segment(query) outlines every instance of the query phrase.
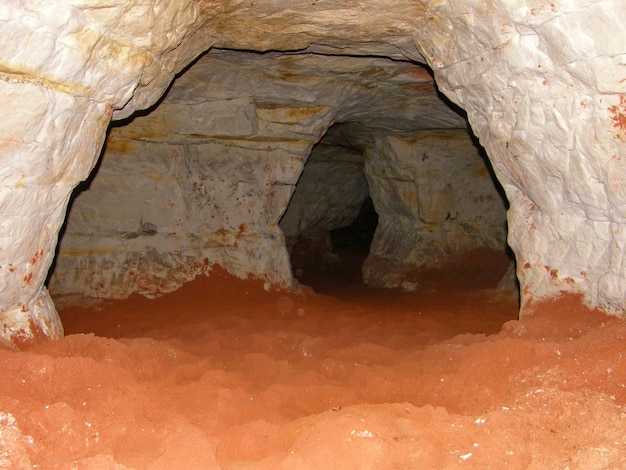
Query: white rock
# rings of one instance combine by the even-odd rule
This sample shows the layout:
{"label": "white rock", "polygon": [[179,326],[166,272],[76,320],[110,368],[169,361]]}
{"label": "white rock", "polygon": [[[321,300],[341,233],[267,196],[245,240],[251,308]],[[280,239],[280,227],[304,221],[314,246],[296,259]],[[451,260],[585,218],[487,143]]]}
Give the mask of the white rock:
{"label": "white rock", "polygon": [[94,164],[105,135],[105,129],[110,117],[110,109],[93,101],[77,98],[33,84],[11,84],[0,80],[0,113],[13,118],[4,120],[0,130],[0,212],[1,216],[0,251],[0,323],[3,341],[11,343],[27,343],[33,336],[42,335],[55,339],[63,335],[63,331],[53,304],[43,284],[54,255],[58,231],[64,219],[66,205],[71,191],[75,184],[86,177]]}
{"label": "white rock", "polygon": [[[0,277],[0,312],[13,311],[21,303],[28,310],[43,294],[42,286],[71,189],[94,165],[112,109],[118,119],[155,104],[176,73],[211,46],[267,51],[305,49],[314,52],[428,59],[442,91],[467,111],[472,128],[487,150],[509,199],[509,241],[517,257],[523,309],[535,300],[564,291],[581,292],[589,304],[623,314],[626,295],[624,250],[626,246],[626,189],[623,184],[626,158],[625,37],[626,12],[621,0],[559,0],[547,3],[536,0],[469,0],[409,2],[382,0],[361,3],[297,2],[286,8],[273,2],[225,2],[145,0],[16,0],[0,4],[0,109],[6,118],[0,125],[0,212],[2,216],[0,266],[9,273]],[[293,88],[303,93],[298,110],[310,112],[311,121],[301,126],[286,116],[282,104],[269,107],[260,102],[239,132],[251,132],[256,119],[259,132],[300,141],[298,150],[281,148],[282,162],[270,170],[269,182],[289,181],[265,199],[272,217],[282,212],[293,183],[292,159],[305,157],[311,145],[322,136],[307,127],[318,119],[326,127],[335,119],[362,119],[364,110],[350,106],[350,95],[329,94],[329,100],[310,110],[306,86]],[[378,69],[368,69],[362,83],[375,85]],[[278,81],[288,89],[288,79],[263,81],[269,91]],[[436,113],[429,128],[446,121],[446,116]],[[269,231],[269,245],[275,246],[277,231]],[[215,125],[222,125],[229,113],[216,116]],[[346,111],[335,115],[327,107]],[[14,336],[5,332],[3,337],[10,342]],[[37,263],[29,263],[40,252]]]}
{"label": "white rock", "polygon": [[596,2],[588,0],[544,3],[520,0],[506,3],[475,1],[464,2],[463,11],[455,10],[456,3],[440,3],[432,13],[439,21],[420,20],[419,46],[434,67],[440,89],[467,110],[472,127],[486,149],[509,200],[509,242],[517,257],[523,309],[534,301],[564,291],[583,293],[588,303],[616,313],[623,312],[626,286],[623,281],[625,236],[623,162],[626,157],[626,131],[623,124],[626,113],[623,76],[626,12],[618,1]]}
{"label": "white rock", "polygon": [[371,253],[363,268],[364,280],[369,284],[384,287],[399,287],[406,279],[407,274],[420,268],[433,266],[448,256],[460,255],[475,248],[483,247],[504,251],[506,209],[488,170],[466,130],[422,131],[399,136],[373,135],[376,143],[366,148],[366,172],[373,201],[379,216],[379,224],[370,249]]}
{"label": "white rock", "polygon": [[[437,98],[429,75],[419,66],[378,58],[330,58],[307,54],[300,55],[260,54],[213,51],[202,58],[175,82],[164,101],[151,113],[111,132],[98,174],[88,190],[74,201],[50,286],[54,293],[82,293],[105,297],[124,297],[135,291],[151,297],[174,289],[217,263],[239,277],[255,276],[275,285],[290,286],[293,282],[289,258],[279,224],[312,147],[334,121],[358,121],[377,127],[399,130],[445,126],[462,126],[466,123]],[[306,188],[309,173],[326,172],[324,184],[311,190],[300,205],[298,195],[282,224],[289,238],[308,231],[324,232],[351,223],[367,194],[362,155],[356,167],[347,162],[319,166],[315,159],[300,181]],[[140,229],[146,222],[155,228],[150,234]],[[341,200],[337,207],[329,211],[329,205]],[[337,171],[348,165],[350,172]],[[307,212],[296,209],[304,204]]]}

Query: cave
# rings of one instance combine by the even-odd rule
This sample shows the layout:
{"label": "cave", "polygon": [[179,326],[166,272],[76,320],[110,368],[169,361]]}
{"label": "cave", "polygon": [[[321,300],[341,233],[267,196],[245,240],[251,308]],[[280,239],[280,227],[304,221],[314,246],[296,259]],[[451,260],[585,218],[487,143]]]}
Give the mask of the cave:
{"label": "cave", "polygon": [[[623,356],[625,281],[623,160],[626,155],[625,14],[617,0],[542,3],[537,1],[375,2],[298,1],[286,6],[263,2],[153,1],[79,2],[19,2],[0,8],[0,43],[1,145],[0,332],[0,436],[3,466],[10,468],[424,468],[620,468],[626,465],[626,442],[623,435],[626,371]],[[312,272],[335,288],[323,292],[306,281]],[[358,241],[361,245],[354,265],[341,264]]]}
{"label": "cave", "polygon": [[[410,111],[399,111],[409,98],[396,91],[400,98],[396,105],[392,98],[384,97],[390,117],[384,116],[385,108],[373,112],[374,119],[362,112],[357,113],[361,121],[334,123],[308,157],[289,204],[279,224],[284,234],[296,279],[313,287],[318,292],[333,293],[341,297],[346,282],[357,280],[370,286],[413,290],[424,284],[434,268],[452,270],[451,261],[476,249],[506,254],[506,201],[490,171],[488,161],[461,121],[436,125],[452,127],[448,129],[424,129],[418,105],[413,104]],[[474,278],[480,269],[502,273],[501,260],[488,253],[483,264],[474,271]],[[372,103],[381,97],[366,96],[361,102],[364,109],[377,109]],[[396,116],[409,113],[417,117],[405,121]],[[472,267],[466,266],[465,276],[472,277]],[[421,91],[436,97],[435,90],[425,91]]]}
{"label": "cave", "polygon": [[350,253],[369,252],[376,228],[378,224],[378,215],[373,204],[372,197],[368,196],[359,208],[357,216],[349,225],[330,230],[329,234],[332,253]]}
{"label": "cave", "polygon": [[[377,215],[373,206],[364,169],[365,159],[363,152],[341,137],[344,124],[334,124],[311,150],[287,207],[278,225],[284,233],[293,275],[298,282],[310,286],[317,292],[325,292],[325,287],[341,284],[351,278],[362,282],[361,267],[366,256],[377,224]],[[367,226],[364,221],[357,223],[365,206],[375,215],[375,220]],[[355,241],[369,236],[369,241],[362,240],[360,251]]]}
{"label": "cave", "polygon": [[330,232],[352,223],[369,194],[381,213],[373,248],[363,267],[363,281],[370,286],[390,288],[415,288],[419,272],[478,248],[505,252],[506,207],[486,158],[470,133],[465,115],[439,96],[429,70],[420,64],[380,57],[335,56],[317,53],[260,53],[213,49],[196,60],[177,78],[155,108],[112,127],[88,189],[74,194],[47,286],[53,296],[81,294],[97,298],[124,298],[136,292],[151,298],[173,290],[216,265],[238,277],[257,277],[269,286],[291,287],[294,273],[304,269],[291,266],[294,258],[306,264],[305,272],[323,274],[328,285],[345,278],[331,279],[340,259],[331,255]]}

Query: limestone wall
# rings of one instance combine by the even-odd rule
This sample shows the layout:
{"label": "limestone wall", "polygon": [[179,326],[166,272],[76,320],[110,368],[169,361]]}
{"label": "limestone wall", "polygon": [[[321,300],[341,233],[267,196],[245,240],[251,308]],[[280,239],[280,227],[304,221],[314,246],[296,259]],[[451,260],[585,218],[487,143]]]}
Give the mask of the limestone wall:
{"label": "limestone wall", "polygon": [[285,235],[288,249],[292,248],[297,242],[307,245],[302,248],[312,256],[328,254],[331,249],[329,231],[348,226],[357,218],[362,205],[368,196],[369,192],[364,170],[364,158],[363,153],[345,146],[324,144],[324,138],[313,150],[306,163],[284,215],[278,225]]}
{"label": "limestone wall", "polygon": [[517,257],[517,272],[522,288],[522,308],[537,299],[554,295],[561,291],[582,292],[590,305],[598,305],[610,312],[623,312],[626,295],[624,251],[626,247],[626,187],[624,183],[626,152],[626,10],[622,2],[585,0],[546,2],[527,0],[508,2],[471,0],[432,3],[432,10],[418,21],[418,45],[434,68],[440,89],[467,110],[472,128],[486,149],[509,200],[509,242]]}
{"label": "limestone wall", "polygon": [[[417,65],[378,58],[330,57],[308,54],[258,54],[212,50],[176,81],[165,99],[151,112],[111,130],[98,172],[88,190],[77,195],[71,209],[50,284],[53,293],[81,293],[104,297],[124,297],[135,291],[150,296],[174,289],[217,263],[238,277],[254,276],[275,285],[291,286],[292,276],[283,233],[277,228],[313,145],[319,141],[333,121],[365,122],[385,133],[409,129],[464,125],[464,121],[437,97],[428,74]],[[311,229],[325,216],[326,231],[340,226],[337,216],[349,224],[350,214],[332,214],[327,204],[333,194],[323,190],[335,178],[344,203],[354,198],[353,219],[367,194],[361,160],[360,167],[354,176],[362,187],[351,187],[339,167],[325,166],[318,176],[324,197],[306,197],[300,216],[288,215],[283,225],[291,237]],[[299,205],[297,196],[293,208]]]}
{"label": "limestone wall", "polygon": [[470,135],[463,129],[423,131],[401,135],[374,135],[373,143],[365,149],[366,161],[365,169],[371,194],[380,221],[364,269],[364,280],[369,284],[384,287],[397,287],[410,284],[416,270],[433,266],[447,257],[463,254],[475,248],[488,248],[499,251],[505,251],[506,227],[506,212],[505,203],[478,148],[473,144]]}

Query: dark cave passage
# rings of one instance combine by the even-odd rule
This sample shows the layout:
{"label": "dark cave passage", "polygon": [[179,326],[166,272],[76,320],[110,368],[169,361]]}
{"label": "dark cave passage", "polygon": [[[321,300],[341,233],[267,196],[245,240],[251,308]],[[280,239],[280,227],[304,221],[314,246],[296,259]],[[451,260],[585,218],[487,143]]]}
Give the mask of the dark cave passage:
{"label": "dark cave passage", "polygon": [[296,278],[300,283],[308,286],[318,293],[344,297],[354,290],[366,290],[367,286],[363,283],[362,268],[363,264],[370,252],[370,247],[378,222],[378,216],[369,195],[362,205],[357,217],[347,226],[333,229],[328,232],[328,243],[323,245],[328,251],[324,253],[315,250],[319,245],[312,246],[304,240],[297,243],[291,248],[291,255],[292,269]]}
{"label": "dark cave passage", "polygon": [[498,286],[515,289],[514,278],[506,286],[500,283],[512,261],[506,246],[506,200],[479,145],[466,131],[421,131],[405,134],[392,134],[353,123],[333,125],[311,152],[280,225],[285,234],[294,277],[317,292],[347,298],[356,295],[373,295],[382,288],[394,290],[489,289]]}
{"label": "dark cave passage", "polygon": [[369,252],[370,248],[378,222],[378,215],[375,210],[372,199],[368,196],[362,205],[357,217],[349,226],[334,229],[329,232],[331,245],[331,251],[336,254],[348,254],[352,252]]}

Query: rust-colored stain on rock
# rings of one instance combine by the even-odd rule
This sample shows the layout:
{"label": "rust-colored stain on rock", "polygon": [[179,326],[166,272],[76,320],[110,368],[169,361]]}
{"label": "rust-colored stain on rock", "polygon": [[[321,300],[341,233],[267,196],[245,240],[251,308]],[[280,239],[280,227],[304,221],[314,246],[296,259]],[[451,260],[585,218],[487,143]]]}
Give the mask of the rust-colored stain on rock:
{"label": "rust-colored stain on rock", "polygon": [[618,130],[617,134],[615,135],[615,139],[626,142],[626,95],[620,95],[620,101],[619,105],[610,106],[608,110],[611,115],[610,118],[612,122],[613,127]]}

